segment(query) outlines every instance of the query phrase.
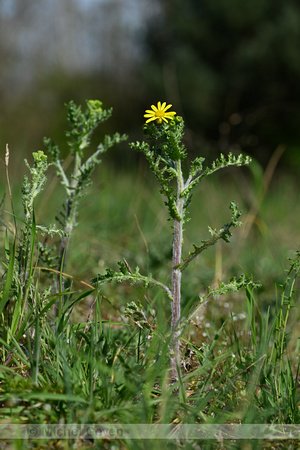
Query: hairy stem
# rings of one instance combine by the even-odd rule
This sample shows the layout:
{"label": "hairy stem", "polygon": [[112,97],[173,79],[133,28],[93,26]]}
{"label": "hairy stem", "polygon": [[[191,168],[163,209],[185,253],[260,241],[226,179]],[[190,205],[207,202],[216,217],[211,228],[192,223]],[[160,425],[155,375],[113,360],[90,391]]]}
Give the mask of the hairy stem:
{"label": "hairy stem", "polygon": [[78,183],[77,178],[79,174],[81,163],[81,159],[78,153],[76,153],[75,158],[75,162],[72,179],[67,187],[66,185],[67,195],[66,214],[64,230],[67,234],[67,236],[62,236],[60,246],[58,268],[59,273],[57,277],[57,292],[59,292],[61,287],[62,292],[64,289],[64,284],[60,279],[60,273],[65,271],[67,251],[70,239],[76,219],[77,207],[76,202],[74,198],[76,195],[76,191]]}
{"label": "hairy stem", "polygon": [[177,160],[176,164],[177,168],[177,195],[176,206],[178,214],[174,221],[173,251],[172,270],[172,314],[171,327],[173,336],[172,341],[171,362],[173,370],[173,378],[178,381],[178,371],[180,367],[180,332],[178,329],[181,311],[181,280],[182,272],[179,266],[181,262],[183,239],[183,213],[184,199],[181,195],[184,188],[184,185],[181,167],[181,161]]}

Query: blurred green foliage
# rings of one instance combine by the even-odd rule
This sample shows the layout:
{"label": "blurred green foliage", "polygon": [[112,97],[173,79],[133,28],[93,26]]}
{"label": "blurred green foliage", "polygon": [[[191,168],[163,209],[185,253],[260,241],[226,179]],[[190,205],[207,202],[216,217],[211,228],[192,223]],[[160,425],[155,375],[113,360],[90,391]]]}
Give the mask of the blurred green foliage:
{"label": "blurred green foliage", "polygon": [[[20,165],[24,156],[41,146],[44,134],[52,134],[59,145],[63,136],[65,110],[63,104],[73,100],[77,103],[83,103],[86,98],[99,98],[105,106],[111,105],[115,111],[107,132],[117,129],[128,134],[132,140],[141,139],[140,127],[144,110],[158,100],[171,102],[174,110],[183,117],[188,127],[186,134],[187,146],[194,156],[201,154],[207,156],[212,149],[223,152],[244,150],[265,166],[278,145],[286,145],[282,163],[290,170],[298,170],[300,162],[299,151],[300,91],[300,4],[295,0],[254,0],[250,3],[233,0],[221,0],[217,2],[206,0],[163,0],[159,3],[160,13],[147,20],[135,40],[140,49],[140,59],[136,59],[132,66],[123,68],[121,77],[105,72],[99,60],[95,61],[95,67],[81,72],[67,72],[55,65],[41,71],[36,67],[34,86],[20,97],[12,96],[0,92],[2,107],[0,113],[0,142],[3,147],[7,141],[16,157],[21,154]],[[135,162],[122,148],[109,156],[118,165]],[[122,39],[122,35],[115,34],[115,39]],[[96,143],[103,136],[95,136]]]}
{"label": "blurred green foliage", "polygon": [[217,146],[225,150],[232,146],[241,148],[257,157],[261,162],[266,162],[277,145],[282,143],[288,146],[287,154],[293,151],[293,162],[296,145],[299,153],[300,89],[299,85],[300,67],[300,3],[294,0],[281,1],[275,0],[255,0],[251,3],[234,0],[221,0],[217,2],[206,0],[163,0],[165,14],[159,22],[154,23],[148,33],[149,62],[144,69],[149,86],[162,97],[167,93],[169,101],[178,102],[177,107],[193,131],[209,146]]}

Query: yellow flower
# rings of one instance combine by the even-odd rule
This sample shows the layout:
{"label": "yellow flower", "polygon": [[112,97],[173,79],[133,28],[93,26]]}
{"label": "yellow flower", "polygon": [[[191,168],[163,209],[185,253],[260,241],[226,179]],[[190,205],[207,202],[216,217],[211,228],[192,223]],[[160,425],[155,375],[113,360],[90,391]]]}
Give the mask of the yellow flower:
{"label": "yellow flower", "polygon": [[168,123],[168,119],[172,119],[172,116],[176,115],[176,112],[174,112],[166,111],[173,105],[166,105],[166,101],[161,104],[161,102],[157,102],[157,108],[155,105],[151,105],[152,110],[145,110],[146,114],[144,114],[144,117],[147,118],[146,123],[156,120],[157,124],[161,124],[163,120],[167,123]]}

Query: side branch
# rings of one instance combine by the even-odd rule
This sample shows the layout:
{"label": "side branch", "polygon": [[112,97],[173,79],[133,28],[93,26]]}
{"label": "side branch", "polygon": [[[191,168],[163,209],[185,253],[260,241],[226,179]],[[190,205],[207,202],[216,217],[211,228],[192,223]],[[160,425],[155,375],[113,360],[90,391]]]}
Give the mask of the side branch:
{"label": "side branch", "polygon": [[180,325],[178,329],[182,331],[187,324],[198,312],[200,308],[213,297],[227,294],[229,292],[238,292],[242,287],[247,288],[254,289],[259,287],[262,285],[258,282],[255,282],[252,278],[244,275],[241,275],[237,280],[234,276],[228,284],[221,282],[219,287],[213,289],[208,286],[208,292],[203,296],[199,296],[199,301],[197,305],[188,316]]}
{"label": "side branch", "polygon": [[153,285],[162,288],[167,294],[171,301],[173,301],[172,291],[164,284],[154,279],[150,276],[145,276],[140,274],[138,266],[134,272],[128,270],[125,264],[121,261],[118,263],[121,271],[117,272],[110,269],[106,269],[106,273],[103,275],[97,274],[99,275],[91,280],[92,283],[98,283],[99,285],[110,282],[114,281],[119,282],[142,283],[147,287],[150,285]]}
{"label": "side branch", "polygon": [[213,162],[211,167],[208,167],[204,170],[202,170],[202,162],[205,160],[202,158],[198,158],[194,161],[194,165],[191,169],[190,175],[185,185],[184,189],[181,193],[182,198],[183,197],[187,196],[190,192],[203,178],[212,174],[222,169],[232,166],[240,167],[249,165],[252,159],[248,156],[241,155],[235,156],[230,152],[226,158],[223,154],[220,154],[220,157]]}
{"label": "side branch", "polygon": [[189,253],[187,257],[183,259],[181,263],[174,266],[174,269],[178,269],[182,271],[196,258],[205,250],[216,243],[220,239],[222,239],[229,244],[232,234],[229,228],[241,226],[243,224],[237,219],[241,216],[241,212],[237,210],[237,205],[233,202],[231,202],[230,207],[232,211],[232,219],[230,223],[225,225],[218,231],[209,227],[209,230],[212,236],[210,239],[201,241],[203,245],[197,246],[193,243],[194,251]]}

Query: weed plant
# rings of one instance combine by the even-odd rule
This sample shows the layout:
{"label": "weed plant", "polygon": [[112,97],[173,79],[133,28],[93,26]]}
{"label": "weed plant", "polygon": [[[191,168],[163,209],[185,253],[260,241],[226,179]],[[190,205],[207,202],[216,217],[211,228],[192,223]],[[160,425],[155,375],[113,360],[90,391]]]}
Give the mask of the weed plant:
{"label": "weed plant", "polygon": [[[138,221],[136,223],[145,246],[147,262],[139,269],[124,257],[118,264],[119,269],[106,269],[87,282],[78,280],[75,273],[66,273],[66,262],[72,252],[70,239],[78,218],[79,206],[101,154],[127,137],[117,134],[104,140],[89,158],[85,153],[95,128],[110,116],[99,101],[88,101],[84,112],[72,102],[68,106],[68,121],[71,129],[66,133],[69,155],[62,162],[57,144],[45,138],[46,151],[34,152],[32,165],[25,161],[29,174],[24,180],[22,189],[23,219],[14,213],[9,176],[9,151],[7,146],[5,162],[8,191],[11,201],[11,212],[2,211],[1,221],[4,238],[0,299],[0,415],[2,423],[35,424],[138,424],[167,424],[173,429],[182,424],[297,424],[299,420],[299,345],[294,333],[289,333],[289,323],[297,298],[297,283],[300,267],[300,252],[296,251],[282,286],[276,287],[276,308],[262,311],[258,304],[257,285],[246,272],[226,282],[221,281],[197,295],[185,294],[184,271],[207,249],[222,240],[229,244],[232,229],[240,226],[240,212],[236,203],[230,201],[231,219],[219,229],[209,227],[210,237],[197,242],[188,253],[184,247],[184,227],[190,218],[189,211],[193,192],[197,197],[197,187],[202,180],[227,167],[247,165],[251,162],[247,155],[222,155],[209,166],[204,166],[204,158],[198,157],[187,165],[187,151],[183,145],[184,121],[163,102],[146,111],[147,122],[143,129],[147,141],[129,144],[132,149],[143,152],[160,186],[173,233],[170,237],[171,252],[160,252],[155,278],[151,273],[148,245]],[[245,448],[260,448],[277,443],[272,442],[225,440],[217,437],[213,440],[185,439],[181,436],[172,440],[131,440],[125,437],[92,441],[100,448],[158,448],[165,444],[170,448]],[[50,164],[54,166],[65,193],[65,202],[58,215],[56,225],[45,226],[37,223],[35,211],[36,198],[44,189]],[[209,302],[217,309],[222,309],[221,295],[227,300],[236,295],[247,305],[245,321],[237,321],[236,310],[220,321],[211,316],[212,328],[203,319]],[[25,448],[38,445],[38,439],[14,441],[15,448]],[[79,439],[68,441],[68,445],[84,448],[92,442]],[[79,317],[80,305],[85,302],[90,306],[83,319]],[[130,300],[123,310],[117,299],[120,295]],[[166,265],[171,266],[171,278],[166,282]],[[50,439],[46,442],[49,449],[59,444]],[[108,317],[107,309],[114,307],[114,319]],[[202,271],[194,274],[202,287]],[[285,441],[292,448],[296,448],[295,440]],[[74,166],[67,172],[67,163],[70,159]],[[201,330],[201,341],[195,334],[195,330]]]}

